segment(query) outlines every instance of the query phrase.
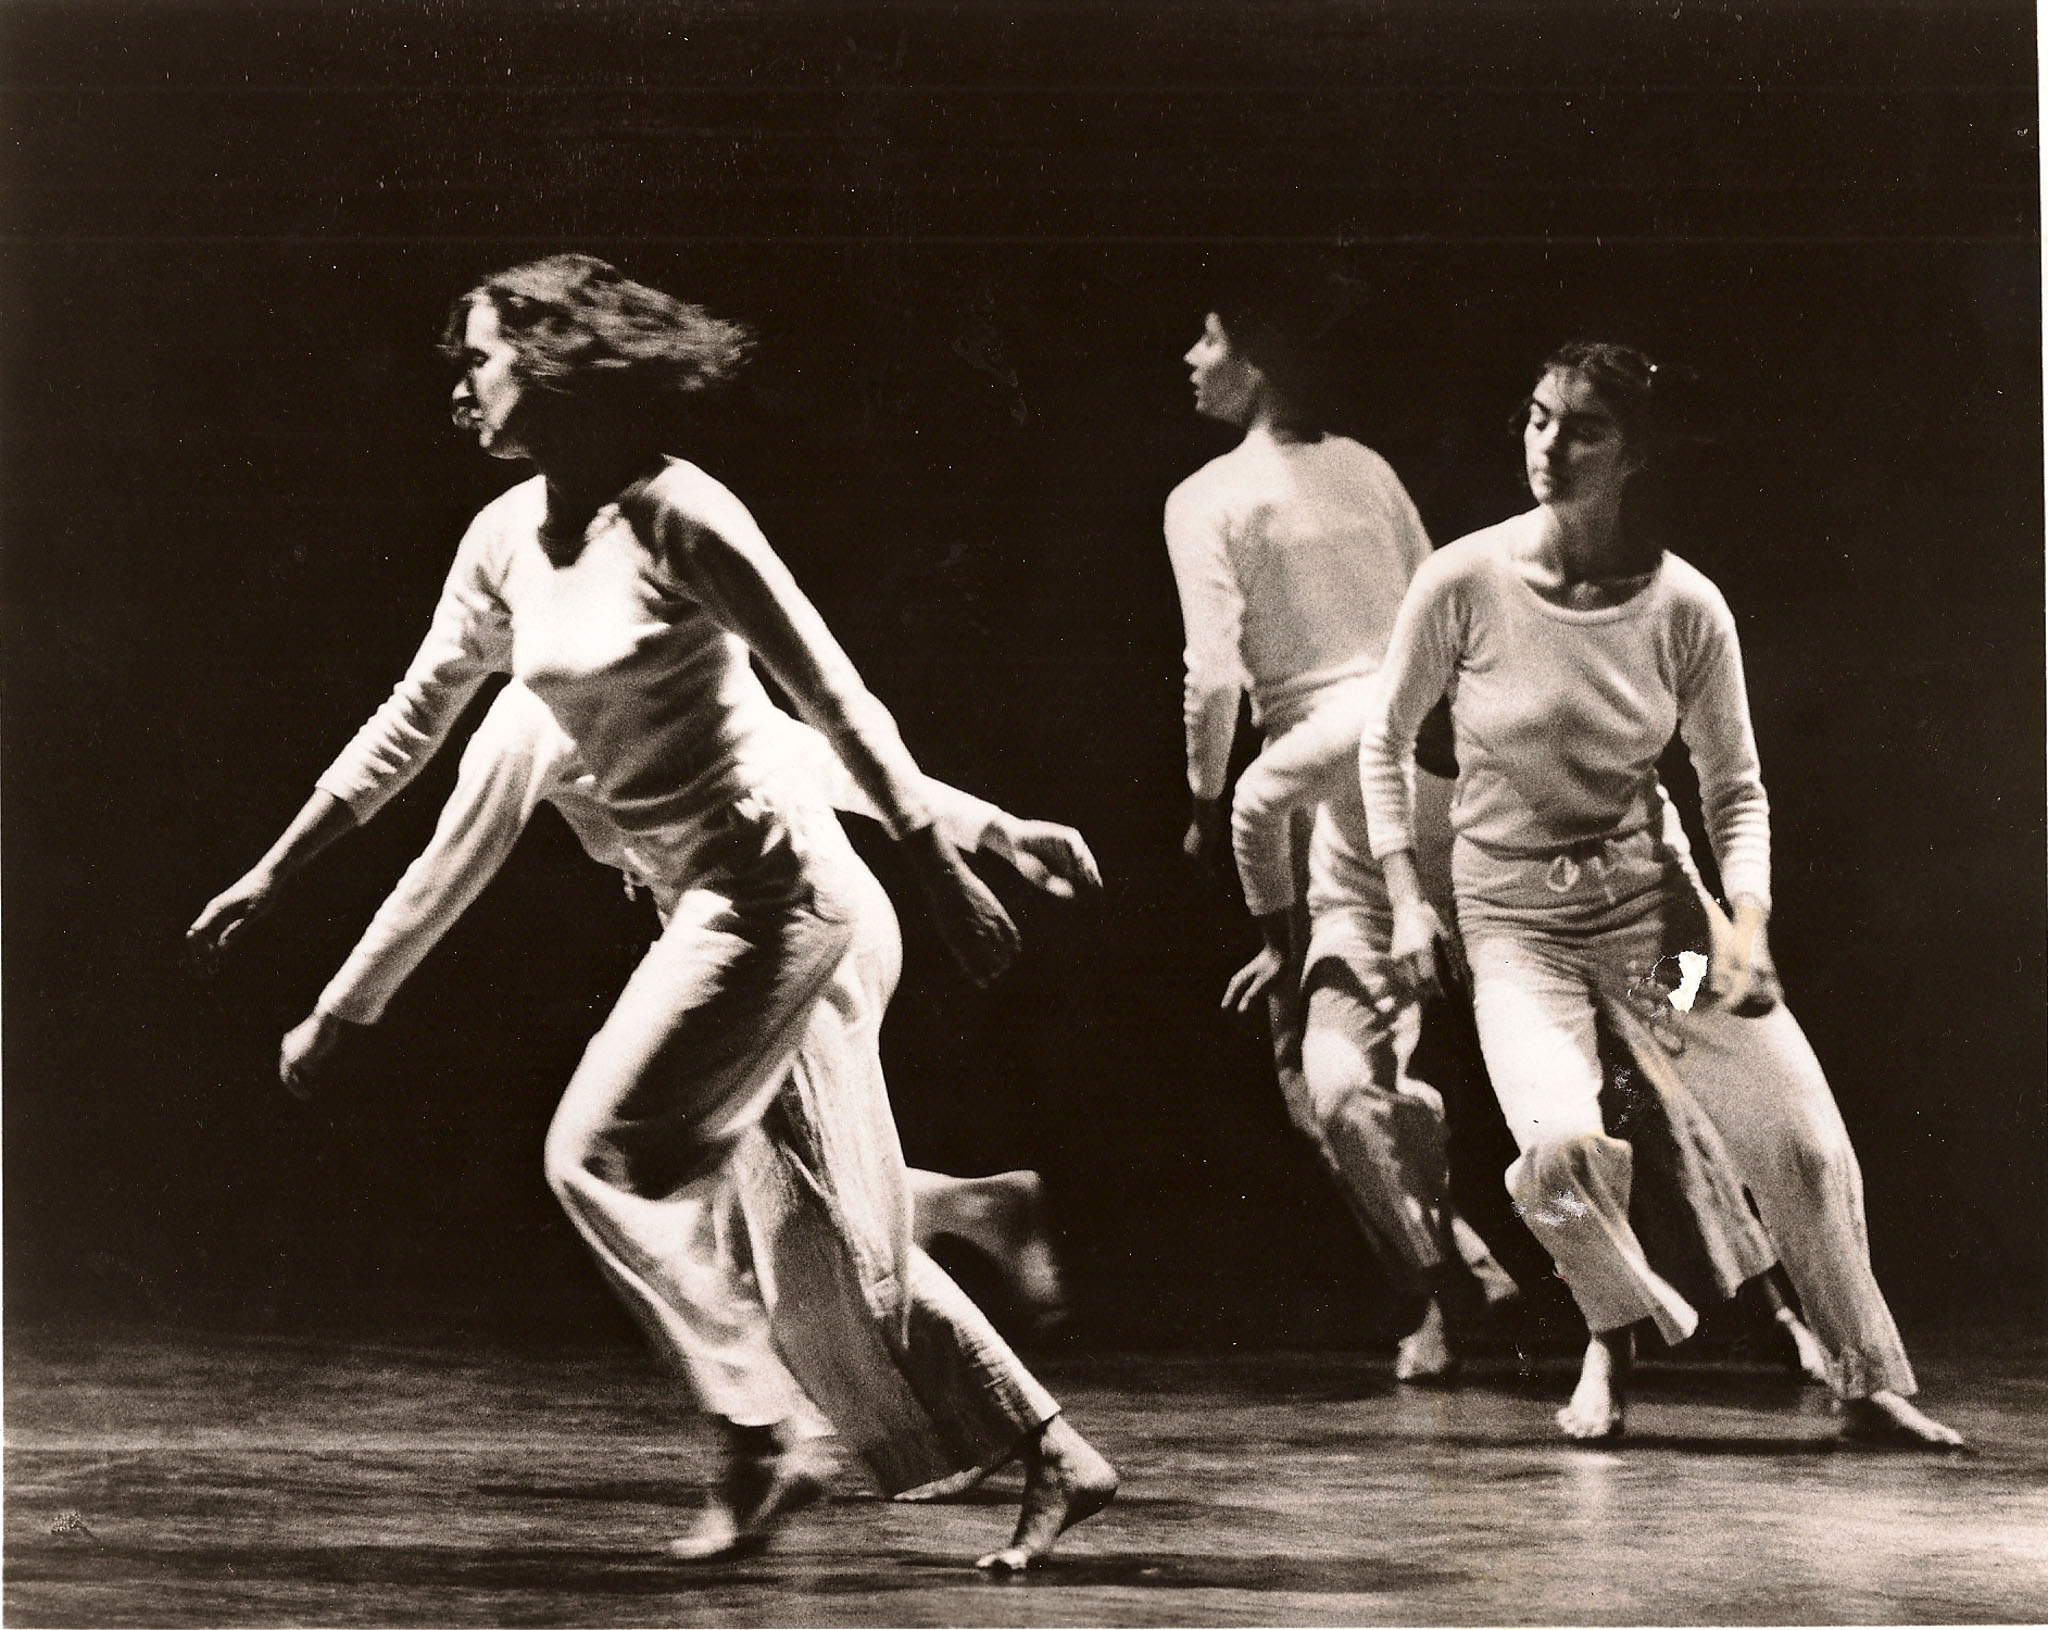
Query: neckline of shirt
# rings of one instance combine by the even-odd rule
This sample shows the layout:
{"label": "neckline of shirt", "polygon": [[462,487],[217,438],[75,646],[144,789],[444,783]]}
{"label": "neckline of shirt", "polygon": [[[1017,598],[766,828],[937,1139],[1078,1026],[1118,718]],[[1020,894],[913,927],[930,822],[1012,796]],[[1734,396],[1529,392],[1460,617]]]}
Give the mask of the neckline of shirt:
{"label": "neckline of shirt", "polygon": [[1496,568],[1531,606],[1557,621],[1581,624],[1618,621],[1643,614],[1658,596],[1667,578],[1668,551],[1660,554],[1658,562],[1637,591],[1616,605],[1576,608],[1559,605],[1543,596],[1518,572],[1512,552],[1518,533],[1535,524],[1541,509],[1532,509],[1503,526],[1490,555]]}

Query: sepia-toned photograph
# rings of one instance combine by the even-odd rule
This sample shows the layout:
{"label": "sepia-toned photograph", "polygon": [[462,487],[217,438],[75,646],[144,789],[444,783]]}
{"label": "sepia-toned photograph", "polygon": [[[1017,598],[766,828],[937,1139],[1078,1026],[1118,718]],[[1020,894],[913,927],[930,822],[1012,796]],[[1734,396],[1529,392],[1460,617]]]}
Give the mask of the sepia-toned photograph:
{"label": "sepia-toned photograph", "polygon": [[2048,1616],[2048,758],[2038,13],[2012,0],[11,0],[0,6],[0,1224],[4,1365],[0,1620],[10,1626],[2028,1625]]}

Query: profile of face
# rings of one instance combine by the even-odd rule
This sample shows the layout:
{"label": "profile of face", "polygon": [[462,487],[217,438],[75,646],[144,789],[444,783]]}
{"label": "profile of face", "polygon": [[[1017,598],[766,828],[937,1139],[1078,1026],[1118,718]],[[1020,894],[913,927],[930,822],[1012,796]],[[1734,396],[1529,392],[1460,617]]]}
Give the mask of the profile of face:
{"label": "profile of face", "polygon": [[460,361],[463,370],[452,393],[451,412],[457,427],[474,432],[481,449],[495,458],[517,459],[529,455],[515,424],[527,392],[516,371],[517,350],[503,332],[497,310],[487,299],[473,301],[466,317]]}
{"label": "profile of face", "polygon": [[1552,370],[1540,380],[1530,398],[1523,427],[1524,470],[1532,493],[1540,505],[1617,506],[1628,481],[1644,464],[1613,411],[1582,373]]}
{"label": "profile of face", "polygon": [[1196,412],[1206,417],[1240,427],[1249,423],[1266,380],[1261,370],[1233,347],[1218,315],[1209,313],[1201,335],[1185,355],[1194,388]]}

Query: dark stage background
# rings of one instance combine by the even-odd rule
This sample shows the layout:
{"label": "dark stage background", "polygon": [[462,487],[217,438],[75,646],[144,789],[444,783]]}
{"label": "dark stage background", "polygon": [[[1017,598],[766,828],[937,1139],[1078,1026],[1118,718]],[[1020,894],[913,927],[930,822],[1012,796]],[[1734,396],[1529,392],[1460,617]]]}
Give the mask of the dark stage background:
{"label": "dark stage background", "polygon": [[[1689,513],[1686,551],[1724,586],[1741,622],[1777,835],[1777,953],[1863,1156],[1877,1264],[1908,1321],[2039,1320],[2043,1310],[2043,555],[2036,98],[2032,7],[1966,3],[1632,7],[1577,4],[362,6],[17,2],[6,7],[5,1235],[8,1313],[367,1330],[448,1323],[551,1339],[624,1330],[539,1179],[540,1136],[558,1090],[649,927],[545,815],[506,873],[306,1110],[276,1088],[271,1057],[431,824],[450,764],[330,858],[210,986],[176,966],[180,931],[265,846],[412,651],[462,523],[509,478],[449,429],[434,337],[447,299],[497,264],[573,246],[758,325],[760,362],[695,453],[748,499],[934,773],[1088,832],[1109,882],[1099,908],[1016,901],[1030,954],[998,989],[967,989],[907,908],[910,966],[888,1043],[911,1158],[961,1172],[1030,1164],[1047,1173],[1082,1314],[1078,1338],[1106,1344],[1344,1344],[1384,1337],[1389,1313],[1363,1249],[1285,1124],[1260,1038],[1222,1021],[1215,997],[1253,938],[1239,910],[1180,861],[1179,621],[1158,527],[1166,491],[1229,439],[1193,418],[1181,362],[1217,276],[1328,249],[1374,283],[1350,367],[1362,432],[1392,457],[1442,540],[1524,502],[1507,421],[1552,342],[1597,323],[1692,360],[1735,418]],[[1470,1203],[1498,1218],[1502,1137],[1483,1098],[1463,1105]]]}

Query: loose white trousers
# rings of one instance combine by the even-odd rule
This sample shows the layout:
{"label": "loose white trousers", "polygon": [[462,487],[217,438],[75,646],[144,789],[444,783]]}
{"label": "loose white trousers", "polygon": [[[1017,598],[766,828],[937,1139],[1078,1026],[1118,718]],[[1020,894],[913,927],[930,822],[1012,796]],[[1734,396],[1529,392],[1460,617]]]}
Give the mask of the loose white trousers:
{"label": "loose white trousers", "polygon": [[828,811],[758,795],[733,806],[692,854],[690,882],[577,1068],[547,1136],[547,1179],[615,1288],[706,1409],[741,1424],[813,1423],[820,1409],[890,1493],[995,1462],[1058,1408],[949,1277],[911,1243],[909,1190],[879,1061],[879,1025],[901,961],[893,910]]}
{"label": "loose white trousers", "polygon": [[1549,1250],[1595,1332],[1651,1318],[1670,1341],[1691,1333],[1698,1315],[1650,1266],[1628,1218],[1634,1163],[1629,1143],[1609,1136],[1602,1121],[1595,1017],[1604,1010],[1649,1073],[1667,1073],[1713,1125],[1833,1365],[1833,1384],[1843,1397],[1916,1390],[1912,1371],[1870,1264],[1860,1169],[1826,1078],[1792,1015],[1781,1002],[1765,1015],[1747,1018],[1700,1004],[1681,1012],[1666,997],[1678,980],[1678,952],[1707,950],[1707,917],[1696,885],[1657,835],[1645,833],[1555,856],[1506,857],[1461,841],[1453,854],[1460,923],[1473,973],[1475,1012],[1485,1060],[1508,1125],[1522,1152],[1506,1176],[1520,1214]]}

